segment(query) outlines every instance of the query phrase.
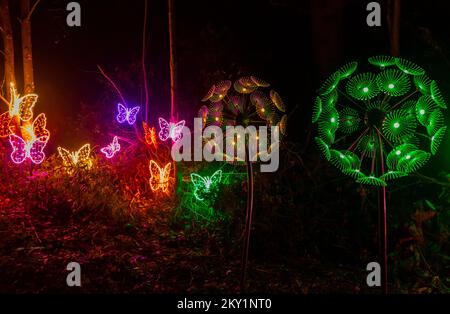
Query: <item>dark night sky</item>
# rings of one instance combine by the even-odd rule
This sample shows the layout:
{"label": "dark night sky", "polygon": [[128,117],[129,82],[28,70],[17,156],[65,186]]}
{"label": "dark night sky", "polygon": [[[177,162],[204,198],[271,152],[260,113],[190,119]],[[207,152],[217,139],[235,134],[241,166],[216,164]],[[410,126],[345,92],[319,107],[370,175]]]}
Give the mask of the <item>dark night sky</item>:
{"label": "dark night sky", "polygon": [[[386,20],[381,28],[370,28],[365,25],[367,1],[353,0],[317,0],[311,1],[277,0],[226,1],[196,0],[185,1],[175,0],[176,45],[177,53],[177,102],[184,119],[191,119],[200,105],[200,100],[211,84],[221,79],[253,74],[271,82],[291,109],[298,106],[292,117],[289,130],[293,140],[301,142],[310,128],[310,110],[315,89],[328,74],[342,64],[352,60],[362,60],[372,55],[390,52]],[[61,0],[43,0],[33,16],[33,43],[37,90],[41,97],[37,109],[48,113],[50,126],[56,134],[56,140],[78,136],[67,130],[65,121],[73,116],[82,103],[104,112],[105,121],[111,121],[117,97],[109,91],[96,69],[97,64],[102,65],[121,87],[129,103],[138,104],[143,100],[138,71],[141,53],[144,0],[81,0],[82,14],[82,28],[70,28],[65,24],[66,14],[65,7],[69,1]],[[448,97],[450,64],[448,60],[450,31],[448,27],[441,27],[450,17],[449,1],[402,1],[401,53],[404,57],[412,59],[425,68],[431,76],[437,79]],[[147,54],[152,124],[159,114],[167,117],[170,105],[169,88],[167,10],[167,0],[149,0],[148,50]],[[103,108],[109,101],[111,110]]]}
{"label": "dark night sky", "polygon": [[[183,115],[190,120],[200,105],[200,100],[211,84],[221,79],[253,74],[271,82],[292,106],[306,102],[304,88],[311,88],[312,80],[309,44],[311,36],[309,23],[307,18],[309,2],[299,4],[294,1],[240,1],[227,1],[213,5],[214,1],[175,1],[175,8],[177,67],[177,103]],[[139,67],[142,41],[143,1],[99,1],[80,1],[82,9],[82,28],[70,28],[65,25],[65,6],[68,1],[44,1],[34,15],[33,26],[34,55],[37,87],[41,96],[40,108],[49,112],[50,121],[72,114],[79,108],[81,102],[94,106],[104,94],[105,87],[100,76],[96,73],[96,64],[102,65],[121,87],[128,101],[137,104],[143,100],[139,80],[134,80],[135,84],[129,84],[116,77],[115,73]],[[167,1],[149,1],[148,49],[147,58],[149,78],[150,100],[153,110],[167,117],[169,109],[169,91]],[[61,124],[56,126],[59,133],[66,133]],[[150,121],[155,123],[157,115],[154,111]]]}

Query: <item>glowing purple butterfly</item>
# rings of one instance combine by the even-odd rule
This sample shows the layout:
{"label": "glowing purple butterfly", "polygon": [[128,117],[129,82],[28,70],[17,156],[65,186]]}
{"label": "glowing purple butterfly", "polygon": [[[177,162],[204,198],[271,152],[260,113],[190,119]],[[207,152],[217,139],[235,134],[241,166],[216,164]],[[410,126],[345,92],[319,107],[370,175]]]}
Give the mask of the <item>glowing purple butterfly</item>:
{"label": "glowing purple butterfly", "polygon": [[164,119],[163,118],[159,118],[159,124],[160,128],[159,137],[162,141],[166,141],[169,138],[171,138],[173,142],[176,142],[182,138],[182,131],[184,127],[185,123],[185,120],[182,120],[177,123],[168,122]]}
{"label": "glowing purple butterfly", "polygon": [[121,124],[127,121],[129,125],[133,125],[136,121],[136,118],[138,113],[141,107],[137,106],[132,108],[128,108],[123,105],[119,102],[117,107],[118,111],[117,120]]}
{"label": "glowing purple butterfly", "polygon": [[47,136],[43,136],[35,138],[28,142],[24,142],[26,141],[19,136],[12,134],[9,137],[9,141],[13,149],[13,151],[10,156],[13,162],[17,164],[22,164],[28,157],[34,164],[38,164],[42,163],[45,158],[45,155],[43,151],[48,141],[49,137]]}
{"label": "glowing purple butterfly", "polygon": [[113,141],[112,143],[105,147],[101,148],[101,151],[104,155],[105,153],[106,158],[110,159],[110,158],[114,157],[115,153],[119,152],[121,148],[121,147],[118,141],[118,137],[116,136],[114,136]]}

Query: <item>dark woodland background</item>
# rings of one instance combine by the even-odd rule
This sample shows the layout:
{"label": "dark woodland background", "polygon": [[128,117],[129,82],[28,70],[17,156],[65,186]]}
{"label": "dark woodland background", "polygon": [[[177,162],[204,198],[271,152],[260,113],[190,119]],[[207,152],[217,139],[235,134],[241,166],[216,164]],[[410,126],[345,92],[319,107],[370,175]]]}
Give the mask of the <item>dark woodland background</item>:
{"label": "dark woodland background", "polygon": [[[271,174],[260,174],[256,176],[255,222],[252,236],[250,282],[251,292],[290,293],[379,293],[365,285],[367,262],[378,260],[378,189],[363,187],[344,177],[321,157],[313,141],[316,131],[311,122],[311,110],[316,89],[325,78],[342,64],[351,61],[365,61],[368,57],[379,54],[392,54],[385,9],[393,4],[389,1],[379,1],[383,9],[382,27],[367,27],[366,0],[262,0],[236,1],[189,0],[175,2],[175,24],[177,103],[180,114],[189,121],[194,117],[209,86],[220,79],[234,79],[243,75],[255,75],[268,81],[282,96],[290,111],[287,137],[279,172]],[[39,109],[47,114],[53,137],[47,148],[53,152],[62,141],[66,146],[77,147],[107,129],[113,118],[109,111],[118,99],[97,70],[97,65],[104,67],[119,84],[130,103],[140,104],[144,100],[140,68],[144,1],[117,0],[79,1],[82,8],[82,28],[69,28],[66,24],[65,0],[45,0],[40,4],[33,16],[33,47],[36,88],[40,94]],[[129,243],[116,244],[115,251],[103,248],[104,256],[92,264],[82,292],[233,292],[237,285],[234,275],[239,269],[239,225],[199,225],[183,221],[167,222],[167,217],[160,217],[164,223],[148,232],[135,227],[117,227]],[[389,191],[389,219],[390,285],[394,293],[450,293],[450,184],[448,178],[450,150],[446,143],[438,155],[422,170],[423,176],[415,176],[395,182]],[[446,1],[401,0],[400,55],[424,67],[429,75],[439,82],[446,98],[450,100],[450,28],[444,27],[450,18],[450,3]],[[169,74],[169,46],[167,28],[167,2],[149,1],[148,47],[147,60],[150,96],[150,122],[155,125],[159,116],[168,116],[170,107]],[[0,246],[0,292],[70,292],[59,277],[64,278],[65,256],[54,259],[50,249],[48,266],[41,266],[32,258],[14,273],[13,269],[22,253],[15,252],[10,241]],[[159,252],[152,262],[134,272],[119,256],[130,247],[134,250]],[[84,229],[79,231],[71,252],[77,252],[77,242],[89,241]],[[97,118],[76,125],[78,116],[90,116],[85,112],[95,112]],[[238,217],[243,215],[241,208],[237,206],[228,210]],[[159,239],[157,245],[148,237]],[[435,205],[431,209],[426,200]]]}

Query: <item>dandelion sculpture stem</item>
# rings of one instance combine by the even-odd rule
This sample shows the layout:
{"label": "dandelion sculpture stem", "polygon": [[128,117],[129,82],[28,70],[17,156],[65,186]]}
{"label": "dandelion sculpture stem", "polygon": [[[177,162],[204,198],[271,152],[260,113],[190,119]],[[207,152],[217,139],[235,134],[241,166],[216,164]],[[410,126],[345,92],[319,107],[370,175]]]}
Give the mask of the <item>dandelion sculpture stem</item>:
{"label": "dandelion sculpture stem", "polygon": [[[382,243],[383,265],[382,272],[383,276],[382,285],[382,290],[384,294],[388,294],[388,258],[387,235],[387,209],[386,192],[386,188],[384,185],[382,188],[383,214],[382,225],[383,230],[382,235]],[[381,170],[383,175],[385,174],[384,167],[384,160],[382,144],[382,138],[381,134],[377,128],[378,137],[380,145],[380,150]]]}
{"label": "dandelion sculpture stem", "polygon": [[383,293],[386,294],[388,293],[388,256],[387,235],[387,212],[386,191],[386,187],[384,186],[382,187],[383,203],[383,238],[382,236],[383,244],[383,267],[382,271],[383,275],[382,288]]}
{"label": "dandelion sculpture stem", "polygon": [[253,190],[254,183],[253,168],[252,163],[249,159],[249,152],[248,145],[246,145],[246,157],[245,157],[247,172],[247,195],[246,218],[246,223],[244,231],[244,244],[242,256],[241,286],[241,291],[245,291],[246,287],[246,280],[248,260],[250,241],[251,231],[253,212],[253,199],[254,195]]}
{"label": "dandelion sculpture stem", "polygon": [[[415,172],[427,163],[431,156],[436,154],[446,132],[443,111],[447,106],[436,82],[428,77],[420,66],[404,59],[387,56],[376,56],[368,59],[369,67],[364,67],[363,72],[357,73],[358,62],[351,62],[343,66],[325,80],[319,91],[314,103],[312,122],[318,124],[319,133],[315,140],[325,158],[347,175],[355,179],[357,183],[378,187],[382,198],[382,209],[380,204],[380,241],[383,269],[383,292],[388,293],[387,224],[386,184]],[[426,134],[421,133],[419,129],[426,130]],[[335,140],[337,134],[340,140]]]}

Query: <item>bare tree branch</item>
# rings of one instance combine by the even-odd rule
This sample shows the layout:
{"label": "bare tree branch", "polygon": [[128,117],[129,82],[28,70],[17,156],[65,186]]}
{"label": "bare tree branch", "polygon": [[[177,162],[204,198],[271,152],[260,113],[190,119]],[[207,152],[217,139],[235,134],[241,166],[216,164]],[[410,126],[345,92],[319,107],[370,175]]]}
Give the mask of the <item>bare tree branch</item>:
{"label": "bare tree branch", "polygon": [[103,70],[100,66],[101,65],[97,65],[98,68],[101,73],[108,81],[113,87],[116,91],[121,99],[124,105],[126,102],[120,90],[114,82]]}
{"label": "bare tree branch", "polygon": [[27,17],[27,19],[30,19],[32,15],[38,4],[39,4],[41,0],[37,0],[34,4],[29,13]]}

